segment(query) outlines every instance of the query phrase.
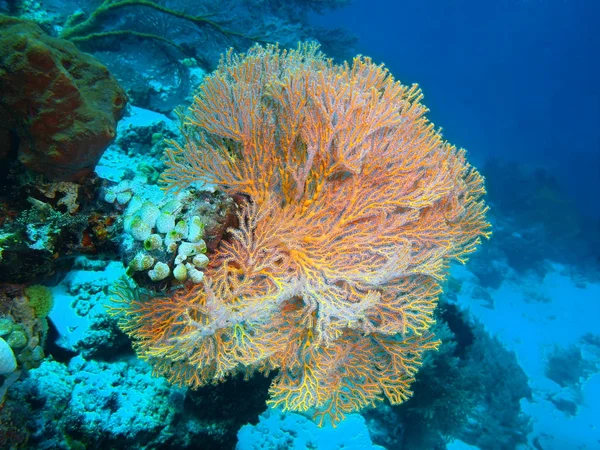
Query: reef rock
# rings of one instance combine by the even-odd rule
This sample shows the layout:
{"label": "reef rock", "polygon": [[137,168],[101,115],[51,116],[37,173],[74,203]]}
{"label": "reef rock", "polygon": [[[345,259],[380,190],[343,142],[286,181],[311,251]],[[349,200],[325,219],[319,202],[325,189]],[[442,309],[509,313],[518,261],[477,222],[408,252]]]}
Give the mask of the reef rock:
{"label": "reef rock", "polygon": [[81,52],[70,42],[48,36],[35,23],[0,15],[0,74],[2,93],[0,100],[0,163],[17,158],[29,169],[43,174],[52,181],[75,181],[91,173],[106,148],[114,138],[117,121],[121,118],[126,102],[126,95],[108,69],[91,56]]}

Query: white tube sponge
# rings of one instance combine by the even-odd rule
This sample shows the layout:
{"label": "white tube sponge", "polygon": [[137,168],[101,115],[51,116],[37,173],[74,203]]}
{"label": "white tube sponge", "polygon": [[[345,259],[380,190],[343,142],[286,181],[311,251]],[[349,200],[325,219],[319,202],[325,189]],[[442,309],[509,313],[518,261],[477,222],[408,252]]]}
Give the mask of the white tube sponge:
{"label": "white tube sponge", "polygon": [[174,268],[173,273],[174,278],[181,282],[185,281],[187,278],[187,270],[184,264],[179,264]]}
{"label": "white tube sponge", "polygon": [[188,235],[188,240],[193,243],[197,242],[203,238],[205,225],[201,220],[199,216],[193,216],[190,221]]}
{"label": "white tube sponge", "polygon": [[144,249],[148,251],[156,250],[157,249],[161,249],[163,244],[163,240],[161,236],[158,234],[151,234],[144,242]]}
{"label": "white tube sponge", "polygon": [[193,256],[202,253],[206,253],[206,245],[204,241],[201,241],[196,243],[185,242],[181,242],[178,249],[178,254],[184,257]]}
{"label": "white tube sponge", "polygon": [[156,223],[156,228],[159,233],[166,234],[174,230],[175,226],[175,217],[169,212],[162,211],[157,218]]}
{"label": "white tube sponge", "polygon": [[134,258],[129,264],[130,268],[135,271],[140,271],[150,269],[155,262],[155,258],[147,254],[143,253],[138,253]]}
{"label": "white tube sponge", "polygon": [[198,268],[204,268],[208,265],[209,261],[209,258],[204,254],[199,254],[195,256],[194,256],[192,261],[194,265]]}
{"label": "white tube sponge", "polygon": [[123,191],[125,192],[121,192],[116,195],[116,202],[121,205],[123,205],[130,201],[132,197],[132,193],[129,191]]}
{"label": "white tube sponge", "polygon": [[165,263],[161,262],[157,262],[153,269],[152,269],[147,273],[152,281],[159,281],[164,279],[170,274],[170,270],[169,266]]}
{"label": "white tube sponge", "polygon": [[187,270],[187,274],[190,280],[194,283],[198,283],[202,282],[204,277],[204,273],[196,269],[192,264],[186,262],[185,266]]}
{"label": "white tube sponge", "polygon": [[156,205],[151,202],[144,202],[141,207],[138,213],[142,219],[150,228],[154,228],[156,224],[157,219],[160,214],[160,210]]}
{"label": "white tube sponge", "polygon": [[131,200],[128,204],[128,205],[124,213],[125,216],[132,216],[136,214],[137,212],[141,207],[143,203],[143,199],[140,196],[136,195]]}
{"label": "white tube sponge", "polygon": [[0,337],[0,375],[4,375],[9,374],[15,371],[17,367],[16,359],[14,353],[12,349],[4,339]]}
{"label": "white tube sponge", "polygon": [[106,192],[104,196],[104,201],[105,201],[112,204],[113,203],[116,201],[117,194],[114,190],[109,188]]}
{"label": "white tube sponge", "polygon": [[[176,249],[177,244],[181,239],[181,237],[179,233],[178,234],[175,230],[171,230],[165,237],[164,242],[165,246],[167,246],[167,251],[172,252]],[[175,244],[175,247],[172,246],[172,244]]]}
{"label": "white tube sponge", "polygon": [[145,241],[150,235],[152,230],[150,226],[146,223],[144,221],[139,215],[136,215],[130,225],[129,230],[129,234],[135,239],[139,241]]}
{"label": "white tube sponge", "polygon": [[187,223],[183,220],[179,220],[176,224],[174,230],[178,233],[180,234],[182,239],[187,239],[188,233],[188,227]]}
{"label": "white tube sponge", "polygon": [[139,217],[134,214],[132,215],[124,214],[123,217],[123,229],[126,233],[130,234],[131,232],[131,226],[135,218]]}
{"label": "white tube sponge", "polygon": [[175,215],[179,213],[182,207],[182,206],[181,202],[177,199],[173,199],[164,204],[161,209],[161,212],[165,213],[169,213],[173,215]]}

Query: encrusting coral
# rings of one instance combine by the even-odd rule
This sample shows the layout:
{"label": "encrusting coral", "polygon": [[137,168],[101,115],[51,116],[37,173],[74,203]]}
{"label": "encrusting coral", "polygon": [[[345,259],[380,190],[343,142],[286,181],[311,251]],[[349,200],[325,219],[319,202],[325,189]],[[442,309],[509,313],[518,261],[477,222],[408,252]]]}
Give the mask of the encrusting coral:
{"label": "encrusting coral", "polygon": [[53,306],[54,301],[53,298],[52,291],[45,286],[39,285],[32,285],[24,289],[25,294],[29,300],[29,304],[34,310],[36,317],[41,318],[48,316]]}
{"label": "encrusting coral", "polygon": [[410,385],[426,351],[439,345],[430,331],[442,280],[452,259],[462,262],[475,250],[481,236],[489,237],[482,176],[465,161],[465,152],[449,145],[426,119],[418,86],[407,87],[394,80],[387,70],[360,56],[351,64],[337,65],[323,56],[315,45],[303,45],[294,51],[282,51],[274,46],[255,46],[245,55],[227,54],[214,73],[204,80],[184,121],[185,145],[172,142],[163,179],[176,191],[198,182],[207,182],[240,199],[239,226],[214,252],[202,282],[161,296],[135,288],[126,281],[115,287],[113,314],[119,317],[120,326],[133,338],[138,354],[153,365],[156,373],[167,376],[171,381],[196,387],[222,380],[234,374],[278,371],[271,385],[269,404],[289,410],[313,412],[318,424],[338,422],[347,414],[386,399],[399,404],[410,396]]}

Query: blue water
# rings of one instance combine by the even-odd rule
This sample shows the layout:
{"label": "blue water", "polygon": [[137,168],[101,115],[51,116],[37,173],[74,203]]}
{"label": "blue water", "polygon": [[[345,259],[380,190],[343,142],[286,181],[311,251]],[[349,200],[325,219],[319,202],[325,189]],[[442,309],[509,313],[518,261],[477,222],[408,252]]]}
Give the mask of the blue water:
{"label": "blue water", "polygon": [[379,1],[356,0],[344,8],[313,19],[324,26],[346,26],[359,36],[358,50],[389,67],[396,77],[406,83],[417,83],[423,88],[431,119],[444,129],[444,134],[450,142],[467,148],[475,161],[490,157],[518,161],[522,164],[548,168],[574,196],[580,207],[598,217],[600,210],[597,194],[600,190],[600,61],[597,55],[600,48],[600,33],[596,30],[600,19],[600,3],[592,0],[510,0],[490,1],[468,0]]}

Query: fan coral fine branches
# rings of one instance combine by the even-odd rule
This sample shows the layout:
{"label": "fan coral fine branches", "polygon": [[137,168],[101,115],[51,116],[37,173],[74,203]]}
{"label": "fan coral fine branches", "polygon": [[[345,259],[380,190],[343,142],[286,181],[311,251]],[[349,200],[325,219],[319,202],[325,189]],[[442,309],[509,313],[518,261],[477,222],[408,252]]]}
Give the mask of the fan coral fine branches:
{"label": "fan coral fine branches", "polygon": [[254,46],[246,55],[226,54],[217,70],[203,82],[184,121],[185,145],[171,142],[164,179],[175,191],[200,181],[210,183],[230,194],[248,198],[239,208],[239,228],[231,231],[233,237],[216,250],[203,282],[161,297],[133,296],[126,284],[117,289],[115,312],[123,329],[133,338],[139,355],[172,381],[196,387],[220,381],[233,374],[278,371],[270,390],[270,404],[289,410],[312,412],[320,425],[327,419],[336,423],[347,414],[386,399],[397,405],[410,397],[410,385],[426,351],[439,345],[430,332],[441,281],[451,260],[462,261],[477,247],[480,237],[489,235],[485,214],[483,178],[465,159],[465,152],[447,144],[425,117],[419,87],[399,84],[383,67],[373,64],[369,58],[356,57],[352,64],[335,65],[310,44],[284,52],[273,46]]}

